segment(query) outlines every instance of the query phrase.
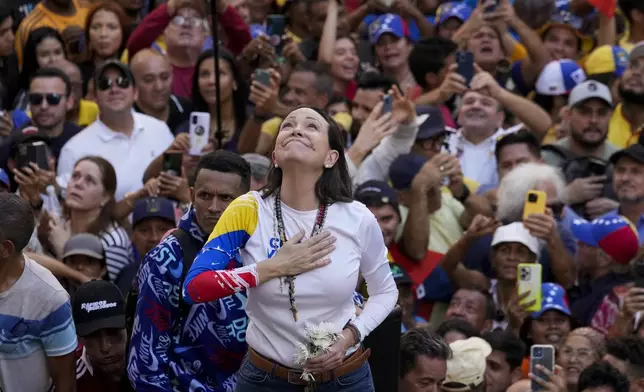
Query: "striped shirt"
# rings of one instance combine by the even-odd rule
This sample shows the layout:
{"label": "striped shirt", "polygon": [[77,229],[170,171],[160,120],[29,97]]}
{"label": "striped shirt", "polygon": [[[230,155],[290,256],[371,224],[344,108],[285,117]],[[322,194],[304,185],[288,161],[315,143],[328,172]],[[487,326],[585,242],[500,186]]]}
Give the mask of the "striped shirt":
{"label": "striped shirt", "polygon": [[108,276],[110,281],[115,281],[118,275],[124,267],[132,262],[132,244],[126,229],[116,223],[112,223],[99,235],[102,244],[105,250]]}
{"label": "striped shirt", "polygon": [[0,293],[0,391],[48,391],[52,385],[46,361],[48,357],[64,356],[75,351],[77,344],[77,338],[72,316],[69,295],[50,272],[24,255],[24,268],[21,276],[12,287]]}

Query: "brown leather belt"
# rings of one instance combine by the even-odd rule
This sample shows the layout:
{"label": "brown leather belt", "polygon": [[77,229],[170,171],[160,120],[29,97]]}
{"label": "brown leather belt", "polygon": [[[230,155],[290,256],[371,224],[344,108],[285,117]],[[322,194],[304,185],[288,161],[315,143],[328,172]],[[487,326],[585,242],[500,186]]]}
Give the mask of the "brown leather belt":
{"label": "brown leather belt", "polygon": [[[265,372],[295,385],[308,385],[307,381],[301,379],[302,370],[285,367],[275,362],[264,357],[249,347],[248,352],[248,358],[253,365]],[[343,376],[358,369],[366,362],[370,355],[371,350],[359,348],[356,352],[347,357],[343,363],[335,369],[321,373],[312,373],[316,383],[324,383],[332,381],[339,377]]]}

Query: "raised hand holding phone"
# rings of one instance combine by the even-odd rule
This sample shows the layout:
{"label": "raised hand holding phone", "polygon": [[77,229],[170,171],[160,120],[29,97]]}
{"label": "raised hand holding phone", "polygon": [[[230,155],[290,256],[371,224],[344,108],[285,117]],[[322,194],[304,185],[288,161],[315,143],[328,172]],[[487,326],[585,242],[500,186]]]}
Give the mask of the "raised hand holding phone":
{"label": "raised hand holding phone", "polygon": [[192,112],[190,115],[190,124],[189,128],[190,146],[189,155],[200,156],[207,145],[209,141],[210,133],[210,113],[204,112]]}

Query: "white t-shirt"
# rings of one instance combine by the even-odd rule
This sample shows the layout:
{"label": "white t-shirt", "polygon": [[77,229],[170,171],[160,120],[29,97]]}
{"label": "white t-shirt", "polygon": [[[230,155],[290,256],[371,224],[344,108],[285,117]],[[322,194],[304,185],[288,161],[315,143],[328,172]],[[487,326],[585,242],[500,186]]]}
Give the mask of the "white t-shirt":
{"label": "white t-shirt", "polygon": [[[305,326],[310,325],[318,326],[322,321],[331,323],[335,332],[340,332],[351,319],[364,338],[389,315],[397,300],[398,293],[390,270],[386,247],[376,217],[362,204],[357,202],[345,203],[341,202],[329,205],[323,229],[336,237],[335,250],[331,255],[331,264],[297,276],[295,283],[295,301],[298,311],[298,322],[294,321],[290,308],[287,283],[281,288],[281,279],[275,279],[248,290],[248,301],[246,307],[250,322],[245,336],[249,346],[261,354],[278,362],[285,366],[294,368],[301,367],[294,363],[297,342],[306,343]],[[238,258],[246,266],[262,262],[273,256],[279,248],[279,240],[275,229],[274,196],[263,199],[258,192],[251,192],[238,198],[226,209],[202,251],[193,264],[189,276],[203,272],[227,268],[229,257]],[[282,212],[287,240],[303,229],[307,239],[312,230],[318,211],[297,211],[282,203]],[[362,313],[356,317],[353,296],[358,280],[359,272],[364,277],[368,288],[369,298]]]}

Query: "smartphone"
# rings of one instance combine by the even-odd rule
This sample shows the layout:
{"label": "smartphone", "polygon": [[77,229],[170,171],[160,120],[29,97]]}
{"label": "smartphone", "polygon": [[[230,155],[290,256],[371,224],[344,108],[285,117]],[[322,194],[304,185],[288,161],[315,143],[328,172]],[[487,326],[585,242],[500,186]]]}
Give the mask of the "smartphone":
{"label": "smartphone", "polygon": [[[551,345],[533,345],[530,349],[530,372],[534,374],[538,377],[548,381],[548,379],[542,371],[537,369],[536,365],[540,365],[554,374],[555,368],[555,348]],[[537,391],[544,390],[546,389],[534,381],[531,381],[531,391]]]}
{"label": "smartphone", "polygon": [[541,290],[542,280],[542,268],[541,264],[533,263],[520,263],[517,267],[517,293],[520,295],[530,291],[529,296],[523,301],[526,303],[534,301],[536,304],[526,309],[531,312],[536,312],[541,310],[542,302],[542,294]]}
{"label": "smartphone", "polygon": [[523,219],[526,219],[529,215],[537,213],[543,214],[546,212],[547,196],[544,191],[530,190],[526,195],[524,206],[523,215]]}
{"label": "smartphone", "polygon": [[281,56],[281,53],[284,45],[283,38],[285,34],[286,24],[286,20],[284,15],[272,14],[268,15],[266,25],[266,32],[269,38],[272,45],[274,46],[277,56]]}
{"label": "smartphone", "polygon": [[632,264],[631,271],[633,279],[634,283],[635,281],[635,286],[639,288],[644,288],[644,260],[637,260]]}
{"label": "smartphone", "polygon": [[467,87],[469,87],[472,79],[474,75],[474,58],[472,52],[468,51],[458,51],[456,53],[457,73],[462,76],[465,80]]}
{"label": "smartphone", "polygon": [[176,176],[180,176],[182,172],[182,160],[183,156],[182,153],[164,153],[163,158],[163,171],[171,175]]}
{"label": "smartphone", "polygon": [[35,163],[40,168],[44,170],[49,170],[49,166],[47,149],[47,145],[42,141],[31,142],[18,145],[18,152],[16,160],[17,167],[21,168],[28,167],[30,163]]}
{"label": "smartphone", "polygon": [[258,69],[254,72],[253,79],[256,81],[260,83],[265,86],[269,87],[270,85],[271,79],[271,75],[269,71],[265,69]]}
{"label": "smartphone", "polygon": [[383,97],[383,99],[382,114],[389,113],[392,111],[392,99],[391,95],[388,94]]}
{"label": "smartphone", "polygon": [[486,13],[493,12],[497,9],[498,5],[498,0],[485,0],[483,3],[483,11]]}
{"label": "smartphone", "polygon": [[203,150],[208,144],[210,133],[210,114],[207,112],[192,112],[190,115],[190,124],[189,131],[190,147],[189,154],[193,156],[201,156]]}
{"label": "smartphone", "polygon": [[590,159],[587,168],[587,173],[591,176],[602,176],[606,175],[607,171],[607,165],[602,161],[594,159]]}

